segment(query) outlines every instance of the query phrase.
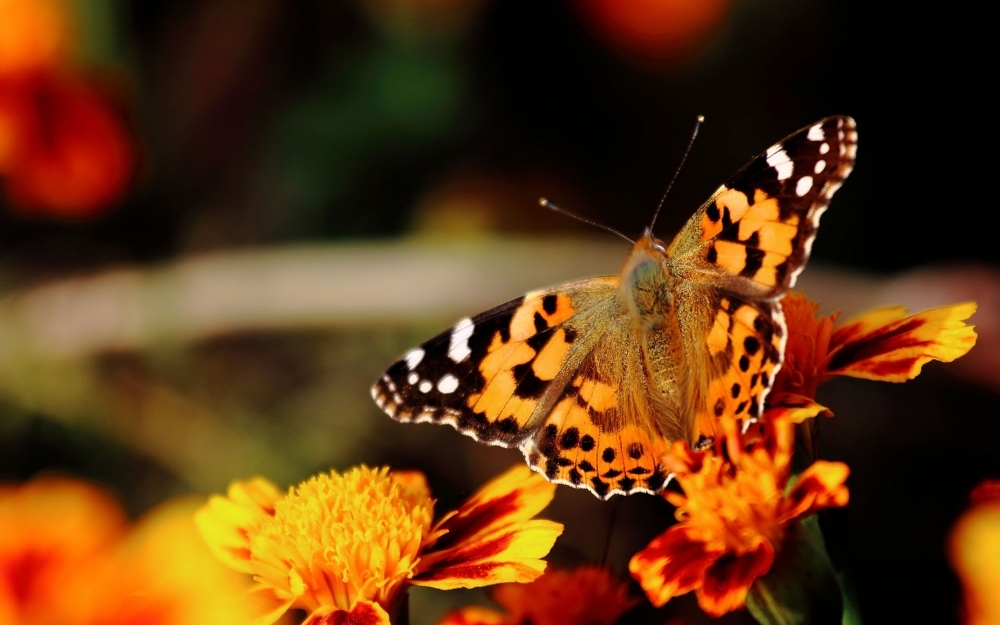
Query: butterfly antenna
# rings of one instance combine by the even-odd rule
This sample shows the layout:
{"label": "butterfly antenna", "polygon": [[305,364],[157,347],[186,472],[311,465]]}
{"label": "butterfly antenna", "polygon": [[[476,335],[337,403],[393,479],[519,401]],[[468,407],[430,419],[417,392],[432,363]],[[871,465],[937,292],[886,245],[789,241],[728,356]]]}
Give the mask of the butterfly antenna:
{"label": "butterfly antenna", "polygon": [[649,226],[649,230],[651,231],[657,219],[658,215],[664,204],[666,198],[677,179],[682,168],[685,163],[702,124],[704,123],[705,119],[703,115],[699,115],[697,119],[687,147],[677,168],[672,178],[660,200]]}
{"label": "butterfly antenna", "polygon": [[607,561],[610,549],[611,541],[613,535],[613,531],[620,505],[621,499],[620,497],[615,499],[614,503],[612,504],[605,542],[601,559],[601,564],[602,568],[607,568],[608,563]]}
{"label": "butterfly antenna", "polygon": [[545,198],[540,198],[539,203],[541,206],[562,214],[581,222],[604,230],[614,234],[628,241],[630,244],[635,245],[635,241],[618,231],[606,225],[587,219],[559,207]]}

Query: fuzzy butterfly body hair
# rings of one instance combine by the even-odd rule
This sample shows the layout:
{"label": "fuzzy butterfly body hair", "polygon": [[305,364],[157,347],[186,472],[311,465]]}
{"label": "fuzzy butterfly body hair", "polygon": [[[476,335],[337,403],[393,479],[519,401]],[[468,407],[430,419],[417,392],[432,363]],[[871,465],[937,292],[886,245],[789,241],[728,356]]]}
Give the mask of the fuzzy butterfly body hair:
{"label": "fuzzy butterfly body hair", "polygon": [[371,390],[377,405],[397,421],[445,423],[483,443],[521,449],[528,464],[554,482],[588,489],[602,499],[614,494],[660,491],[670,477],[660,459],[674,441],[683,439],[695,446],[715,436],[718,419],[726,415],[750,422],[758,417],[783,358],[787,330],[779,301],[806,264],[822,213],[853,167],[858,137],[853,119],[834,115],[797,131],[755,158],[721,186],[694,214],[668,246],[648,231],[636,242],[619,275],[590,278],[535,291],[466,319],[408,352],[379,378]]}

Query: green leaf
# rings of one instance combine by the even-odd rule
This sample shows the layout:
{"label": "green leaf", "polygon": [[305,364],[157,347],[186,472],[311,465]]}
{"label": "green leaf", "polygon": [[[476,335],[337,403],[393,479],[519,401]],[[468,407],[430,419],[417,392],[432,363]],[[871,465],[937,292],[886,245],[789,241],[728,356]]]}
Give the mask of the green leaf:
{"label": "green leaf", "polygon": [[809,519],[790,527],[772,568],[766,575],[756,580],[751,588],[747,601],[747,608],[756,620],[763,625],[842,625],[844,617],[844,601],[836,573],[826,552],[818,526],[814,521]]}

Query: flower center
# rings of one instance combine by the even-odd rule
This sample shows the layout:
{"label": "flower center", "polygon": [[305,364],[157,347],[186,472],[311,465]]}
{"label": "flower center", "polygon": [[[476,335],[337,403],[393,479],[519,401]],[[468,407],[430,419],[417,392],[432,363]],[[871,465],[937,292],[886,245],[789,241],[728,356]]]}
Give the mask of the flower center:
{"label": "flower center", "polygon": [[411,576],[419,555],[421,543],[430,528],[434,502],[424,493],[405,488],[391,478],[387,468],[371,469],[362,466],[343,475],[333,472],[316,476],[292,489],[286,498],[275,503],[275,514],[251,531],[252,566],[260,581],[289,593],[311,610],[326,605],[350,611],[359,600],[374,601],[386,607],[391,603],[401,582]]}

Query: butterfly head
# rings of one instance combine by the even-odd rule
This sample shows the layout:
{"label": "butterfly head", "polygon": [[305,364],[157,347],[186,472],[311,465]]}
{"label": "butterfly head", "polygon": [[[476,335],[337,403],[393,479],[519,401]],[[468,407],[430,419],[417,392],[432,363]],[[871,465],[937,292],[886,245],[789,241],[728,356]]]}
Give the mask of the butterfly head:
{"label": "butterfly head", "polygon": [[633,319],[642,319],[649,323],[658,323],[663,316],[669,312],[673,305],[673,298],[670,287],[668,258],[665,244],[654,236],[649,228],[638,241],[626,261],[621,274],[620,289],[621,299],[634,315]]}

